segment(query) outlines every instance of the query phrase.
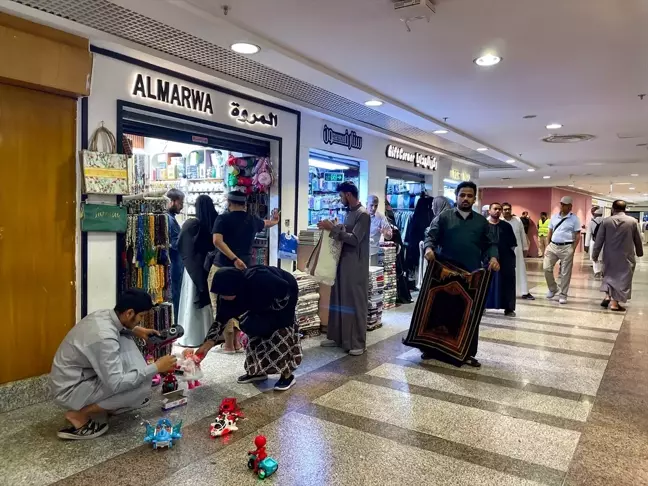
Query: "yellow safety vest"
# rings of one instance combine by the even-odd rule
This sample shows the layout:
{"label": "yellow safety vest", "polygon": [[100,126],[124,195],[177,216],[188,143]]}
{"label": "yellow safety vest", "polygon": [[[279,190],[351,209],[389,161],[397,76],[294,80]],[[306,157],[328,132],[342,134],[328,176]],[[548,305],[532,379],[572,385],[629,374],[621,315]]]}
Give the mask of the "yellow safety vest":
{"label": "yellow safety vest", "polygon": [[550,219],[546,219],[543,223],[541,219],[539,220],[538,221],[538,235],[539,237],[543,237],[548,236],[549,229]]}

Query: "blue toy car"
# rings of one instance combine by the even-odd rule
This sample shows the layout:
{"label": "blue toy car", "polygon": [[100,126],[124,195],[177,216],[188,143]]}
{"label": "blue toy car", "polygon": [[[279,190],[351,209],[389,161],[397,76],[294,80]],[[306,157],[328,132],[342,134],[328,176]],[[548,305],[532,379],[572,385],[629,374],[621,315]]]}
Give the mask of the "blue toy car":
{"label": "blue toy car", "polygon": [[146,435],[143,442],[152,444],[154,449],[165,448],[171,448],[178,439],[182,438],[181,431],[182,421],[175,425],[172,424],[170,420],[166,418],[158,419],[157,425],[154,428],[150,423],[146,422]]}
{"label": "blue toy car", "polygon": [[[270,476],[277,471],[278,467],[278,462],[274,459],[270,457],[267,457],[261,461],[258,466],[258,476],[260,479],[264,479]],[[254,464],[256,457],[254,454],[249,454],[248,467],[250,469],[254,469]]]}

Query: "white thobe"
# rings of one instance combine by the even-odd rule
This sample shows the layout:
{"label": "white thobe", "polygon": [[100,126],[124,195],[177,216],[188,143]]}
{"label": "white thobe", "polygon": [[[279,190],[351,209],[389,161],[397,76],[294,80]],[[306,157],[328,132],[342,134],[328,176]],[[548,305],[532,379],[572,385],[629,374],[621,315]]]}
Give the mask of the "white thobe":
{"label": "white thobe", "polygon": [[516,239],[517,245],[515,249],[516,263],[516,292],[518,296],[528,294],[529,292],[524,255],[524,251],[527,251],[529,247],[527,238],[524,230],[524,226],[521,220],[517,216],[513,216],[510,220],[505,220],[512,226]]}
{"label": "white thobe", "polygon": [[595,274],[602,273],[604,268],[602,255],[600,255],[598,261],[594,263],[593,256],[593,248],[595,243],[594,232],[597,226],[601,224],[603,220],[602,216],[593,216],[588,224],[587,229],[585,240],[585,247],[589,247],[589,257],[593,264],[593,269]]}

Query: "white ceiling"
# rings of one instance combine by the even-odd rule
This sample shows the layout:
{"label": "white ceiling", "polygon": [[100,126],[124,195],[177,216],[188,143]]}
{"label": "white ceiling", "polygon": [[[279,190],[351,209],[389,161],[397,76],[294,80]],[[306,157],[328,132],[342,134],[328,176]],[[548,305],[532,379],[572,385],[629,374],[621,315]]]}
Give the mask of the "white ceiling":
{"label": "white ceiling", "polygon": [[[489,146],[488,154],[502,161],[512,156],[523,161],[508,170],[481,170],[480,179],[484,185],[517,187],[569,185],[613,197],[627,197],[635,201],[648,199],[648,165],[648,148],[636,145],[648,142],[648,96],[642,103],[636,95],[648,92],[648,0],[437,0],[436,12],[427,24],[423,19],[413,22],[409,33],[387,0],[136,0],[110,1],[226,48],[234,41],[249,40],[263,47],[254,60],[357,102],[376,96],[387,102],[377,110],[429,132],[442,125],[444,116],[453,132],[443,137],[470,148]],[[546,144],[540,139],[548,134],[545,124],[558,121],[564,125],[558,134],[587,133],[598,137],[593,141],[575,144]],[[504,61],[494,68],[480,69],[471,61],[488,50],[502,56]],[[16,9],[16,1],[0,0],[0,8]],[[226,17],[219,7],[226,2],[232,7]],[[614,185],[610,194],[610,182],[633,182],[633,186]],[[534,120],[522,120],[524,115],[538,115]],[[537,172],[527,173],[527,167],[535,167]],[[632,138],[620,139],[618,133]]]}
{"label": "white ceiling", "polygon": [[[613,196],[648,193],[648,149],[636,145],[648,142],[648,96],[642,103],[637,95],[648,91],[648,2],[641,0],[437,0],[436,12],[429,24],[422,20],[413,22],[409,34],[387,0],[235,0],[225,20],[248,31],[254,39],[267,39],[271,44],[295,53],[374,91],[386,99],[392,99],[436,119],[447,117],[449,125],[506,153],[517,154],[539,168],[535,173],[492,171],[481,171],[480,178],[488,185],[567,185],[571,178],[577,185],[607,194],[611,180],[625,182],[631,173],[639,173],[635,191],[614,191]],[[575,144],[548,144],[540,140],[549,133],[544,126],[552,121],[564,124],[558,134],[587,133],[598,137],[593,141]],[[503,62],[491,69],[480,69],[471,61],[488,49],[503,57]],[[185,0],[217,16],[222,14],[217,3],[210,0]],[[533,114],[538,118],[524,121],[523,116]],[[617,134],[633,136],[622,140]],[[508,175],[513,181],[500,181]]]}

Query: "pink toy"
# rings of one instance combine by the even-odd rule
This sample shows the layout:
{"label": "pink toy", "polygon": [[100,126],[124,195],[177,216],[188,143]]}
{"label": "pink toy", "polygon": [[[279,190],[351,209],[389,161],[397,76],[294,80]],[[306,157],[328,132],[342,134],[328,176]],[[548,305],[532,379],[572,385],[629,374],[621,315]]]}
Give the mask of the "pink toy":
{"label": "pink toy", "polygon": [[[159,373],[153,377],[152,382],[152,387],[159,386],[161,382],[161,377]],[[153,356],[149,353],[146,357],[146,363],[150,365],[150,364],[154,364],[155,360]]]}
{"label": "pink toy", "polygon": [[202,378],[203,374],[200,368],[201,357],[195,354],[194,350],[190,349],[185,349],[182,354],[182,358],[178,360],[178,366],[183,372],[182,379],[187,382],[189,391],[190,390],[201,385],[198,379]]}

